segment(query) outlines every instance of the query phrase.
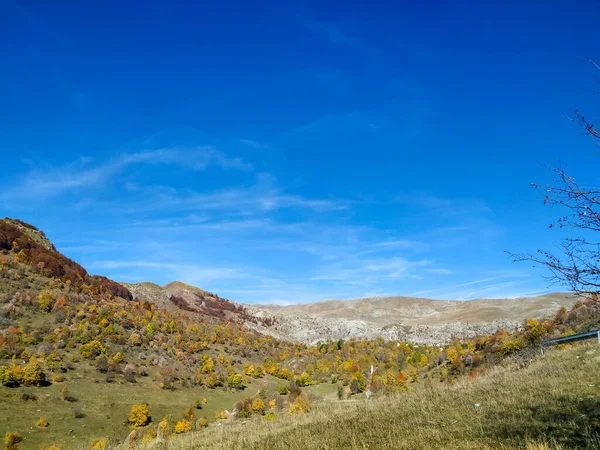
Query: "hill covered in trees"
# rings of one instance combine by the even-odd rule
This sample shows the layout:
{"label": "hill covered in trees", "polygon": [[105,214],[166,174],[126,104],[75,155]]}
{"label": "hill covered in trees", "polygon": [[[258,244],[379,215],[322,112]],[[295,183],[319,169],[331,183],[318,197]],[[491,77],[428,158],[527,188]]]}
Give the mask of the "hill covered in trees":
{"label": "hill covered in trees", "polygon": [[57,252],[41,232],[30,225],[14,220],[1,220],[0,225],[0,396],[0,429],[6,433],[7,448],[39,448],[56,444],[60,449],[82,444],[101,450],[125,441],[136,444],[208,427],[208,433],[215,424],[257,415],[264,423],[277,421],[279,416],[302,417],[327,397],[360,399],[402,395],[426,384],[451,385],[465,378],[476,378],[509,358],[528,362],[538,350],[534,347],[542,338],[586,330],[600,323],[600,302],[594,297],[578,301],[569,312],[563,306],[553,318],[541,322],[529,319],[520,331],[498,330],[492,334],[454,341],[444,346],[425,346],[396,340],[374,339],[324,340],[314,345],[286,341],[251,329],[245,312],[235,304],[204,291],[196,292],[197,302],[172,294],[166,303],[144,301],[126,287],[104,277],[89,275],[83,267]]}

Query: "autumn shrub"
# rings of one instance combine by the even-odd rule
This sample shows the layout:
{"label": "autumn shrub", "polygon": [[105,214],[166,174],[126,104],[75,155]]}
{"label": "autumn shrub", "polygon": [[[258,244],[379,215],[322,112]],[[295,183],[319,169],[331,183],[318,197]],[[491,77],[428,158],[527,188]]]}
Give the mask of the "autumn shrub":
{"label": "autumn shrub", "polygon": [[190,407],[191,408],[188,408],[184,414],[184,419],[189,421],[193,421],[195,417],[195,414],[194,409]]}
{"label": "autumn shrub", "polygon": [[17,387],[23,382],[23,378],[24,374],[23,368],[13,363],[13,366],[9,367],[0,367],[0,382],[3,386],[10,387]]}
{"label": "autumn shrub", "polygon": [[49,312],[51,311],[53,307],[56,300],[56,296],[50,291],[44,290],[38,296],[38,303],[42,311]]}
{"label": "autumn shrub", "polygon": [[97,358],[96,358],[95,362],[96,368],[100,373],[106,373],[108,370],[108,360],[105,356],[101,356]]}
{"label": "autumn shrub", "polygon": [[302,391],[300,387],[296,382],[295,380],[291,380],[288,388],[290,400],[291,401],[293,402],[296,398],[302,394]]}
{"label": "autumn shrub", "polygon": [[190,421],[186,420],[182,420],[177,422],[175,426],[174,431],[176,434],[180,434],[188,432],[192,430],[192,424]]}
{"label": "autumn shrub", "polygon": [[303,392],[291,403],[289,407],[288,412],[292,414],[304,414],[310,410],[310,402],[307,396]]}
{"label": "autumn shrub", "polygon": [[229,387],[234,389],[241,390],[245,388],[246,386],[246,380],[244,376],[240,374],[236,373],[234,373],[227,378],[227,383]]}
{"label": "autumn shrub", "polygon": [[105,354],[106,348],[97,340],[93,340],[83,345],[78,349],[81,356],[87,359],[94,359],[101,355]]}
{"label": "autumn shrub", "polygon": [[157,436],[162,439],[167,438],[165,437],[169,436],[171,431],[169,422],[167,418],[163,418],[159,423],[157,429]]}
{"label": "autumn shrub", "polygon": [[227,414],[223,408],[215,413],[215,419],[220,420],[228,419],[227,418]]}
{"label": "autumn shrub", "polygon": [[51,380],[52,383],[61,383],[65,381],[66,381],[66,377],[64,375],[60,374],[54,374],[56,375],[52,375]]}
{"label": "autumn shrub", "polygon": [[251,409],[253,413],[258,413],[262,414],[265,410],[265,406],[264,402],[261,398],[257,398],[255,399],[254,399],[251,405]]}
{"label": "autumn shrub", "polygon": [[36,423],[36,427],[40,429],[43,429],[48,427],[49,426],[49,422],[47,418],[41,417],[40,417]]}
{"label": "autumn shrub", "polygon": [[153,429],[155,428],[149,428],[144,435],[142,439],[142,444],[148,444],[152,442],[157,436],[157,432]]}
{"label": "autumn shrub", "polygon": [[10,432],[6,432],[4,440],[4,450],[17,450],[18,448],[18,444],[22,441],[22,437],[19,435],[15,433]]}
{"label": "autumn shrub", "polygon": [[46,376],[43,371],[40,365],[35,358],[31,358],[23,370],[23,374],[22,383],[26,386],[40,386],[44,384],[46,380]]}
{"label": "autumn shrub", "polygon": [[205,418],[207,417],[200,417],[196,422],[196,429],[199,430],[199,429],[208,427],[208,420]]}
{"label": "autumn shrub", "polygon": [[302,372],[302,373],[298,378],[297,382],[299,386],[304,387],[313,384],[313,382],[311,379],[310,375],[306,372]]}
{"label": "autumn shrub", "polygon": [[274,420],[275,416],[275,413],[271,412],[270,412],[266,414],[265,413],[264,419],[268,421],[270,421]]}
{"label": "autumn shrub", "polygon": [[134,427],[141,427],[147,425],[150,421],[148,405],[146,404],[135,404],[137,405],[132,405],[130,411],[128,419],[128,423]]}
{"label": "autumn shrub", "polygon": [[73,403],[78,401],[78,399],[70,393],[68,388],[65,384],[61,390],[61,396],[62,400]]}
{"label": "autumn shrub", "polygon": [[241,418],[246,418],[252,416],[252,403],[253,399],[248,397],[249,398],[244,398],[237,402],[234,406],[234,412],[236,413],[236,417]]}
{"label": "autumn shrub", "polygon": [[136,378],[137,372],[135,365],[131,363],[128,363],[123,371],[123,374],[124,378],[127,382],[134,383],[136,382]]}
{"label": "autumn shrub", "polygon": [[90,450],[105,450],[107,445],[107,443],[105,439],[99,439],[94,441],[93,441],[90,448],[92,449]]}

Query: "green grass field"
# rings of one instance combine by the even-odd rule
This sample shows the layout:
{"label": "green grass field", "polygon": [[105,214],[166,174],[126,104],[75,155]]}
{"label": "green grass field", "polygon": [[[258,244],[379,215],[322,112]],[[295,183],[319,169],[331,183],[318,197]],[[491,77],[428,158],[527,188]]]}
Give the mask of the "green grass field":
{"label": "green grass field", "polygon": [[416,385],[415,390],[392,397],[368,400],[358,397],[349,400],[335,401],[331,392],[305,416],[293,416],[278,410],[275,420],[267,422],[261,417],[241,421],[227,420],[205,430],[174,438],[153,442],[148,448],[161,450],[214,449],[300,450],[307,449],[543,449],[600,449],[600,345],[591,344],[560,350],[551,350],[545,359],[539,360],[524,368],[512,363],[492,369],[488,374],[477,379],[465,380],[450,386],[439,383]]}
{"label": "green grass field", "polygon": [[[111,438],[120,442],[126,438],[130,431],[125,422],[132,404],[148,403],[153,423],[156,423],[166,416],[171,415],[176,419],[180,419],[187,408],[193,405],[196,400],[207,399],[207,404],[200,410],[196,410],[196,417],[206,416],[212,422],[216,411],[223,409],[231,409],[233,404],[242,398],[254,395],[262,387],[265,380],[255,380],[243,391],[233,391],[220,389],[212,390],[204,388],[184,388],[173,391],[167,391],[159,388],[156,382],[148,378],[140,378],[137,383],[116,382],[106,384],[97,373],[91,371],[78,378],[76,373],[64,383],[55,383],[45,388],[19,388],[13,389],[0,387],[0,432],[16,432],[25,439],[20,445],[20,449],[40,449],[54,443],[62,449],[91,443],[96,438]],[[68,385],[69,393],[79,401],[71,403],[62,400],[61,390],[64,385]],[[267,393],[272,397],[276,394],[277,380],[268,378]],[[42,416],[48,419],[50,426],[42,430],[35,428],[36,420]],[[33,394],[38,398],[34,401],[23,401],[22,396],[25,392]],[[86,417],[76,419],[73,412],[74,407],[79,407]]]}

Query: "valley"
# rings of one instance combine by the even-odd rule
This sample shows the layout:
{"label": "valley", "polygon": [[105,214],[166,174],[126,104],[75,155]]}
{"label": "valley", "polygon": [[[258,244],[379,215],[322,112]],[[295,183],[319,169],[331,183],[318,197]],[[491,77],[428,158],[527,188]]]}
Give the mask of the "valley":
{"label": "valley", "polygon": [[[0,219],[0,428],[5,434],[6,449],[121,448],[261,448],[269,440],[273,448],[292,442],[303,442],[294,448],[322,448],[321,442],[331,442],[332,448],[364,446],[336,434],[314,441],[301,433],[312,435],[326,422],[354,420],[366,412],[386,424],[385,413],[397,401],[412,404],[421,394],[432,407],[469,380],[494,380],[502,371],[510,381],[512,373],[537,361],[539,341],[600,326],[600,302],[596,296],[577,298],[562,293],[527,299],[457,302],[399,298],[328,302],[282,308],[241,305],[214,294],[176,281],[162,287],[152,283],[120,284],[99,275],[89,275],[83,267],[58,252],[42,231],[21,221]],[[592,433],[581,442],[568,434],[566,442],[576,444],[593,440],[598,420],[592,415],[585,419],[557,418],[559,426],[547,438],[564,438],[560,431],[584,423]],[[483,431],[492,449],[495,441],[509,446],[531,434],[527,428],[505,437],[497,429]],[[463,441],[452,435],[458,448],[466,448],[475,436],[471,424],[463,424]],[[418,340],[392,337],[384,332],[395,327],[410,335],[410,329],[419,330]],[[381,437],[369,436],[365,429],[357,438],[366,445],[383,445]],[[468,329],[452,321],[469,319],[482,329]],[[251,422],[255,434],[235,431]],[[447,327],[447,336],[430,332],[436,327]],[[389,318],[381,318],[384,308],[391,308]],[[582,383],[595,382],[594,373]],[[531,370],[532,381],[540,369]],[[437,437],[441,447],[447,438]],[[501,322],[515,326],[498,327]],[[392,415],[394,422],[404,416]]]}

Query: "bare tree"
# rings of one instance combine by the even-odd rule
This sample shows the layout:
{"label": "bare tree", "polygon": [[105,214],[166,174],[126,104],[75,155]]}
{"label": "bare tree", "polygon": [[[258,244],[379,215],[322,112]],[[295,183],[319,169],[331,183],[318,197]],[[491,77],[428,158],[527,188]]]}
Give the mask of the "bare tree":
{"label": "bare tree", "polygon": [[[544,205],[559,206],[567,212],[549,227],[556,227],[570,229],[576,237],[565,237],[557,246],[557,251],[538,250],[535,254],[516,254],[509,252],[514,261],[529,261],[549,269],[551,273],[549,280],[568,285],[572,290],[578,293],[598,293],[600,289],[600,188],[582,186],[562,169],[553,169],[555,176],[551,184],[545,185],[532,183],[533,187],[544,192]],[[600,133],[593,122],[588,121],[579,111],[575,111],[575,116],[572,120],[584,130],[583,134],[588,135],[598,142],[600,138]],[[599,70],[599,66],[592,62]]]}

